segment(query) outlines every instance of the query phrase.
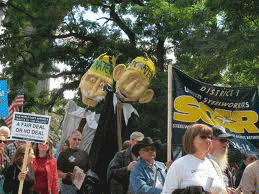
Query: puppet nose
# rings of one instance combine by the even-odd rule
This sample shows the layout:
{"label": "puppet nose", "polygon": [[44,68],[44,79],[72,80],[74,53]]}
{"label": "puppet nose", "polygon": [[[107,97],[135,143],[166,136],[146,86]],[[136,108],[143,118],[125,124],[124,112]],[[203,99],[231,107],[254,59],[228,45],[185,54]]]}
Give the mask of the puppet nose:
{"label": "puppet nose", "polygon": [[127,92],[130,92],[135,88],[138,81],[136,80],[133,81],[126,86],[125,89]]}

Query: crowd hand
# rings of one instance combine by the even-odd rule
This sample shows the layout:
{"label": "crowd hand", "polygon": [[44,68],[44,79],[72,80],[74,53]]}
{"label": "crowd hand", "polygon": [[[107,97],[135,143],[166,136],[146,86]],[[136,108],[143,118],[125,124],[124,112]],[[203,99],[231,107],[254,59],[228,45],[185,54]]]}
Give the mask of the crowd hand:
{"label": "crowd hand", "polygon": [[174,161],[170,160],[166,162],[165,165],[168,170],[169,168],[173,162]]}
{"label": "crowd hand", "polygon": [[228,187],[227,190],[228,194],[234,194],[236,190],[236,189],[232,187]]}
{"label": "crowd hand", "polygon": [[134,167],[137,162],[138,161],[134,161],[130,162],[130,163],[127,167],[128,171],[131,171],[133,167]]}
{"label": "crowd hand", "polygon": [[77,169],[76,167],[75,169],[76,165],[73,170],[71,177],[72,182],[74,182],[76,173],[77,173]]}
{"label": "crowd hand", "polygon": [[58,175],[61,179],[65,179],[67,174],[68,173],[61,172],[63,171],[58,170]]}
{"label": "crowd hand", "polygon": [[28,170],[22,172],[20,172],[18,176],[18,180],[20,181],[24,180],[28,172]]}

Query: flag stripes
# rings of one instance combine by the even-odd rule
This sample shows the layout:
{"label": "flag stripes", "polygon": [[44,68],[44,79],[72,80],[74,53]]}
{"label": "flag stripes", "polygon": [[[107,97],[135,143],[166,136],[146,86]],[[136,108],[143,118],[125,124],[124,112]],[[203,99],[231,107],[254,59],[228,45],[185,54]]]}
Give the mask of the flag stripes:
{"label": "flag stripes", "polygon": [[12,121],[14,112],[18,112],[19,111],[19,107],[22,106],[23,106],[24,102],[24,90],[23,88],[19,90],[17,95],[16,97],[11,104],[8,109],[9,113],[9,117],[5,119],[4,120],[4,121],[9,129],[10,128],[12,127]]}

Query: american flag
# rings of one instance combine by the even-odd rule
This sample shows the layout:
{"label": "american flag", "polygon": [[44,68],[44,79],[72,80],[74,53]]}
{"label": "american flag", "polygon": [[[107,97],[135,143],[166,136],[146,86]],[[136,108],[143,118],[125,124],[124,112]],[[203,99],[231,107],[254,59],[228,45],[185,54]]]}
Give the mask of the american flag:
{"label": "american flag", "polygon": [[4,120],[4,121],[9,129],[11,129],[12,125],[13,114],[14,112],[18,112],[19,111],[19,107],[22,106],[23,106],[24,102],[24,88],[21,88],[18,92],[17,96],[15,98],[11,104],[8,109],[9,113],[9,117],[5,119]]}

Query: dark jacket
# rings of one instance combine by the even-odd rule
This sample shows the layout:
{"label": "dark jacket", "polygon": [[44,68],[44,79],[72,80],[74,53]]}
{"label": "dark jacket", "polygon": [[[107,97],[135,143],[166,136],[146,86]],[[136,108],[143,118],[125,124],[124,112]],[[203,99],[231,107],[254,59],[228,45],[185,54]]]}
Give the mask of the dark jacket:
{"label": "dark jacket", "polygon": [[246,167],[246,165],[242,162],[239,169],[238,170],[236,174],[235,185],[234,185],[236,189],[239,185],[243,174],[243,173]]}
{"label": "dark jacket", "polygon": [[128,149],[117,152],[114,157],[111,161],[108,167],[107,177],[108,185],[110,189],[110,193],[113,194],[122,194],[127,193],[129,182],[130,171],[128,171],[127,167],[133,160],[131,149],[132,148],[128,148]]}
{"label": "dark jacket", "polygon": [[[16,194],[18,193],[20,181],[18,180],[18,176],[21,171],[15,164],[10,166],[9,167],[6,174],[3,187],[4,192],[8,193],[11,192],[12,194]],[[29,194],[33,192],[34,180],[34,176],[33,171],[30,167],[29,170],[29,171],[26,176],[24,181],[22,194]]]}
{"label": "dark jacket", "polygon": [[[84,170],[84,172],[87,172],[89,168],[88,154],[84,151],[77,149],[71,149],[69,148],[62,152],[61,152],[57,160],[57,169],[65,173],[71,173],[72,173],[75,166],[77,166]],[[71,174],[68,175],[70,176],[66,176],[66,179],[63,179],[62,182],[63,184],[72,185]]]}

